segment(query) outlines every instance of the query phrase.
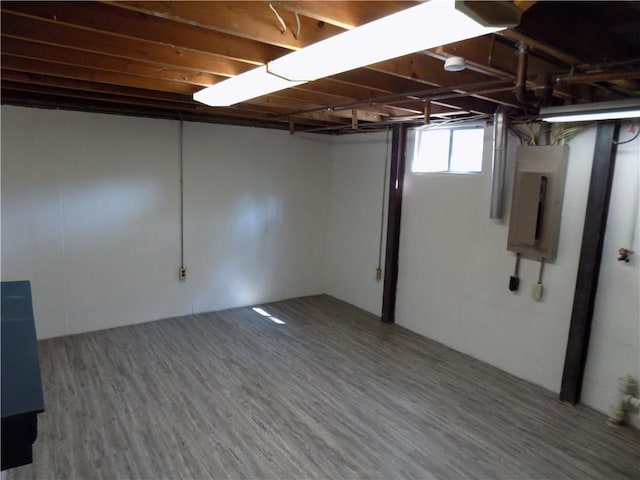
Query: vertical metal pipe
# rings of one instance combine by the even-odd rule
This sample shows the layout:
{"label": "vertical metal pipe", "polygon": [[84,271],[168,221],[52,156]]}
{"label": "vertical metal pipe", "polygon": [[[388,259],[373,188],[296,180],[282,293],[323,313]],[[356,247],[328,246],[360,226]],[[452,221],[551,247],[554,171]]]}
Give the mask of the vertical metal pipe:
{"label": "vertical metal pipe", "polygon": [[521,103],[526,105],[531,103],[527,95],[526,87],[528,67],[528,53],[529,49],[527,45],[521,42],[518,45],[518,50],[517,54],[518,56],[517,71],[515,93],[517,100]]}
{"label": "vertical metal pipe", "polygon": [[493,138],[492,145],[493,149],[492,156],[492,182],[490,212],[490,218],[497,220],[502,219],[503,213],[503,204],[506,163],[508,128],[508,107],[498,106],[494,115]]}
{"label": "vertical metal pipe", "polygon": [[543,121],[537,136],[537,146],[546,146],[550,145],[551,126],[547,125]]}
{"label": "vertical metal pipe", "polygon": [[179,121],[179,172],[180,194],[180,261],[181,269],[184,268],[184,194],[183,161],[183,121],[182,114],[180,114]]}

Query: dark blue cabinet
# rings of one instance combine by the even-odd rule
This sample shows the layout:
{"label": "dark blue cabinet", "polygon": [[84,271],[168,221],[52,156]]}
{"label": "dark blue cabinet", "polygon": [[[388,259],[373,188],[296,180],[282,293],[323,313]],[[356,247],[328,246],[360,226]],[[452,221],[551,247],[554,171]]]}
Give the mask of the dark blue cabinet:
{"label": "dark blue cabinet", "polygon": [[37,414],[44,411],[44,404],[31,294],[30,282],[26,281],[1,282],[1,414],[2,418],[1,443],[1,469],[6,470],[32,462],[32,446],[37,436]]}

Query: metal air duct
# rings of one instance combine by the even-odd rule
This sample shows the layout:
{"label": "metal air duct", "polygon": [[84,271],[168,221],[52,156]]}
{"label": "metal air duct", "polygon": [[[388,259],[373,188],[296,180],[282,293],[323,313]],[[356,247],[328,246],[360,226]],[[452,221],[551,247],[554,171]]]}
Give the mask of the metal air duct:
{"label": "metal air duct", "polygon": [[490,218],[496,220],[502,219],[503,213],[503,204],[507,148],[508,126],[508,118],[509,108],[501,105],[497,107],[494,117],[493,136],[492,146],[493,150],[492,155],[492,183],[490,213]]}

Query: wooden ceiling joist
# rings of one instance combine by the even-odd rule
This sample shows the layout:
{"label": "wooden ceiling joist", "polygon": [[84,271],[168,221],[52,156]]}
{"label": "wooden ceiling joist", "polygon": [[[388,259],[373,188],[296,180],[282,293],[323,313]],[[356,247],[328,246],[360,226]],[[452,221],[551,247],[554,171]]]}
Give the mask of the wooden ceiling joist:
{"label": "wooden ceiling joist", "polygon": [[130,9],[147,15],[169,19],[175,22],[198,26],[210,30],[225,33],[248,40],[280,47],[289,50],[297,50],[311,44],[341,33],[343,29],[302,16],[299,17],[301,24],[298,38],[295,37],[296,23],[293,13],[284,9],[279,12],[287,26],[294,26],[293,31],[289,27],[286,33],[282,33],[279,23],[268,2],[245,1],[233,2],[174,2],[142,1],[118,2],[110,3],[115,7]]}
{"label": "wooden ceiling joist", "polygon": [[87,30],[56,22],[48,22],[23,16],[17,16],[3,10],[1,19],[2,27],[2,37],[28,40],[39,43],[70,48],[90,52],[106,54],[135,60],[152,62],[167,66],[176,66],[226,76],[233,76],[254,67],[250,62],[239,62],[235,60],[224,60],[220,56],[190,49],[137,39],[114,35],[110,33]]}
{"label": "wooden ceiling joist", "polygon": [[156,14],[146,15],[131,10],[119,8],[116,3],[84,2],[73,2],[73,8],[66,8],[58,2],[2,2],[2,11],[33,17],[50,24],[73,26],[86,30],[120,36],[132,39],[139,39],[160,44],[205,52],[252,65],[260,65],[287,52],[287,50],[269,44],[247,40],[215,30],[199,27],[190,23],[176,22]]}
{"label": "wooden ceiling joist", "polygon": [[172,102],[177,102],[189,105],[194,103],[191,95],[184,95],[154,90],[120,86],[109,84],[43,75],[9,70],[3,68],[1,72],[1,77],[3,82],[9,82],[57,88],[70,90],[72,92],[87,92],[100,93],[110,95],[118,95],[128,97],[153,99]]}
{"label": "wooden ceiling joist", "polygon": [[215,83],[220,80],[219,76],[208,73],[168,66],[150,62],[144,62],[118,57],[71,49],[50,45],[43,45],[16,39],[8,38],[3,41],[2,50],[4,55],[74,66],[81,66],[99,70],[115,72],[124,72],[159,79],[172,80],[203,87]]}
{"label": "wooden ceiling joist", "polygon": [[91,68],[72,65],[66,65],[3,54],[1,58],[3,68],[16,71],[40,74],[80,80],[154,90],[191,95],[200,88],[180,82],[136,75],[102,70],[96,70]]}
{"label": "wooden ceiling joist", "polygon": [[[350,131],[356,117],[358,132],[385,122],[421,120],[428,101],[431,117],[460,118],[493,113],[498,104],[521,108],[513,93],[517,60],[515,44],[522,40],[532,48],[528,61],[528,89],[534,88],[538,74],[551,75],[556,103],[637,96],[640,82],[637,73],[640,62],[636,39],[623,20],[640,18],[636,8],[618,2],[615,16],[603,2],[591,2],[582,19],[569,27],[572,38],[563,43],[562,36],[546,32],[545,11],[553,11],[556,24],[559,12],[571,12],[570,5],[517,0],[523,12],[522,26],[498,34],[467,40],[371,65],[280,91],[228,107],[214,108],[193,101],[192,94],[205,86],[212,85],[321,40],[414,5],[419,2],[288,1],[270,2],[254,1],[226,2],[161,1],[27,2],[5,1],[1,2],[2,102],[7,103],[173,118],[180,114],[203,121],[288,128],[292,121],[296,132],[311,128],[322,132]],[[591,22],[602,30],[614,30],[615,42],[590,45],[603,34],[581,36],[577,28],[584,28]],[[466,57],[469,69],[459,72],[448,72],[443,69],[444,60],[453,55]],[[598,64],[589,63],[590,51],[600,54]],[[577,44],[574,38],[581,38],[577,54],[570,49]],[[606,53],[613,43],[620,44],[619,50]]]}

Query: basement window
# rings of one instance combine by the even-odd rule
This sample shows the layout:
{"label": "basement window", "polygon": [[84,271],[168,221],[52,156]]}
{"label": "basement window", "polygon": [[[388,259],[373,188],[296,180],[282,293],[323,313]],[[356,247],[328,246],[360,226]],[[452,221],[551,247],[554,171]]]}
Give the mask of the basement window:
{"label": "basement window", "polygon": [[416,137],[415,152],[412,164],[412,173],[431,173],[438,172],[462,174],[478,173],[482,172],[482,163],[484,140],[484,125],[479,125],[472,126],[441,128],[425,128],[416,131]]}

